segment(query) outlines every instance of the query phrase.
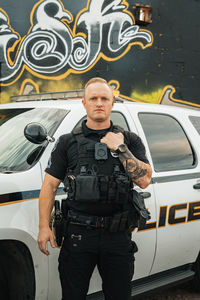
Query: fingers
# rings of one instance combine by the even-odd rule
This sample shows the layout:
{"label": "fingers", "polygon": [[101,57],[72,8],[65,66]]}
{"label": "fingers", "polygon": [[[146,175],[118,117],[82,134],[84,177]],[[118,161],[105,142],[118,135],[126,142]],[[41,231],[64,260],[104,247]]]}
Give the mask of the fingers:
{"label": "fingers", "polygon": [[102,138],[108,140],[113,141],[111,140],[116,141],[121,141],[123,144],[124,140],[124,135],[120,132],[116,133],[112,132],[109,132]]}
{"label": "fingers", "polygon": [[42,241],[38,240],[38,245],[41,252],[48,256],[49,254],[49,252],[46,248],[47,241]]}
{"label": "fingers", "polygon": [[125,136],[120,132],[114,134],[118,134],[116,135],[123,137]]}
{"label": "fingers", "polygon": [[51,247],[54,248],[55,248],[55,246],[54,237],[52,232],[49,227],[49,229],[45,230],[40,230],[38,237],[38,245],[41,252],[48,256],[49,255],[49,251],[47,249],[47,242],[50,241]]}
{"label": "fingers", "polygon": [[109,132],[105,135],[117,135],[123,137],[123,134],[120,132],[114,133],[116,132]]}
{"label": "fingers", "polygon": [[55,243],[53,233],[50,237],[50,243],[52,248],[55,248]]}
{"label": "fingers", "polygon": [[108,148],[112,150],[116,150],[120,144],[124,143],[124,138],[123,134],[119,132],[119,133],[108,132],[101,140],[101,142],[106,144]]}
{"label": "fingers", "polygon": [[110,137],[108,136],[112,137],[117,135],[119,137],[124,137],[122,133],[120,132],[115,133],[113,132],[109,132],[104,136],[106,137]]}

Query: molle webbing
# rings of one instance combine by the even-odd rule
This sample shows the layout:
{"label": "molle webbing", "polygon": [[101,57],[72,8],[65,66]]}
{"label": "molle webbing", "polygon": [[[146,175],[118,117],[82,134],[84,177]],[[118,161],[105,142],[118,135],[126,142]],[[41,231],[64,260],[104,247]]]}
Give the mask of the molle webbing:
{"label": "molle webbing", "polygon": [[[70,200],[82,202],[91,202],[112,203],[110,202],[122,203],[126,202],[130,194],[131,185],[130,180],[126,174],[123,167],[118,158],[111,155],[111,151],[107,148],[108,159],[104,160],[95,160],[95,145],[97,142],[84,136],[81,128],[76,128],[72,133],[77,141],[78,151],[77,164],[74,170],[69,171],[64,181],[64,184]],[[113,126],[113,131],[118,132],[124,130],[117,126]]]}

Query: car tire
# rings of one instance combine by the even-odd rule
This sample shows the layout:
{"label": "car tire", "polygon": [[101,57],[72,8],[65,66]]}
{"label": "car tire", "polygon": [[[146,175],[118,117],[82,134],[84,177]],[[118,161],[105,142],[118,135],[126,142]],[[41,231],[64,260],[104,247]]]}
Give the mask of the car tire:
{"label": "car tire", "polygon": [[1,247],[0,252],[0,300],[35,300],[35,282],[34,273],[32,267],[32,262],[30,259],[30,254],[28,250],[25,245],[19,242],[13,241],[1,241],[0,246]]}

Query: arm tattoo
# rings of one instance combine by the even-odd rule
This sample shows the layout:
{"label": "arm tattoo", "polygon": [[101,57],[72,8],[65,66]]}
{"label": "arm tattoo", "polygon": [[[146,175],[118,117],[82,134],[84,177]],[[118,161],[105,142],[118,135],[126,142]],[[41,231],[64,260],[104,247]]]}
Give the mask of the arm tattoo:
{"label": "arm tattoo", "polygon": [[125,169],[128,175],[131,179],[132,180],[136,180],[140,178],[145,176],[147,173],[147,169],[144,168],[143,163],[136,158],[134,156],[127,148],[127,151],[119,154],[119,158]]}

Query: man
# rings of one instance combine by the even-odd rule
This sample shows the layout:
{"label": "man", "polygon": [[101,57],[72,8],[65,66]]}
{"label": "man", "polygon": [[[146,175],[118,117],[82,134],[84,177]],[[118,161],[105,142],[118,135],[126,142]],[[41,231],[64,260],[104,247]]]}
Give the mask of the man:
{"label": "man", "polygon": [[82,123],[82,127],[72,133],[61,136],[55,148],[52,152],[50,162],[47,168],[40,195],[39,206],[39,231],[38,242],[40,250],[45,254],[49,254],[45,246],[49,240],[51,245],[55,247],[53,234],[49,227],[49,221],[57,188],[61,181],[65,181],[65,186],[68,191],[68,224],[59,258],[59,268],[62,290],[62,300],[82,300],[86,299],[90,279],[96,264],[102,279],[102,287],[106,300],[130,300],[131,288],[131,281],[133,274],[134,253],[137,247],[131,239],[127,221],[127,205],[129,198],[132,194],[132,182],[145,189],[150,184],[152,171],[145,154],[145,149],[139,137],[133,133],[124,132],[110,122],[110,114],[114,104],[114,99],[111,88],[103,78],[94,78],[89,80],[85,87],[84,97],[82,101],[87,113],[87,120]]}

